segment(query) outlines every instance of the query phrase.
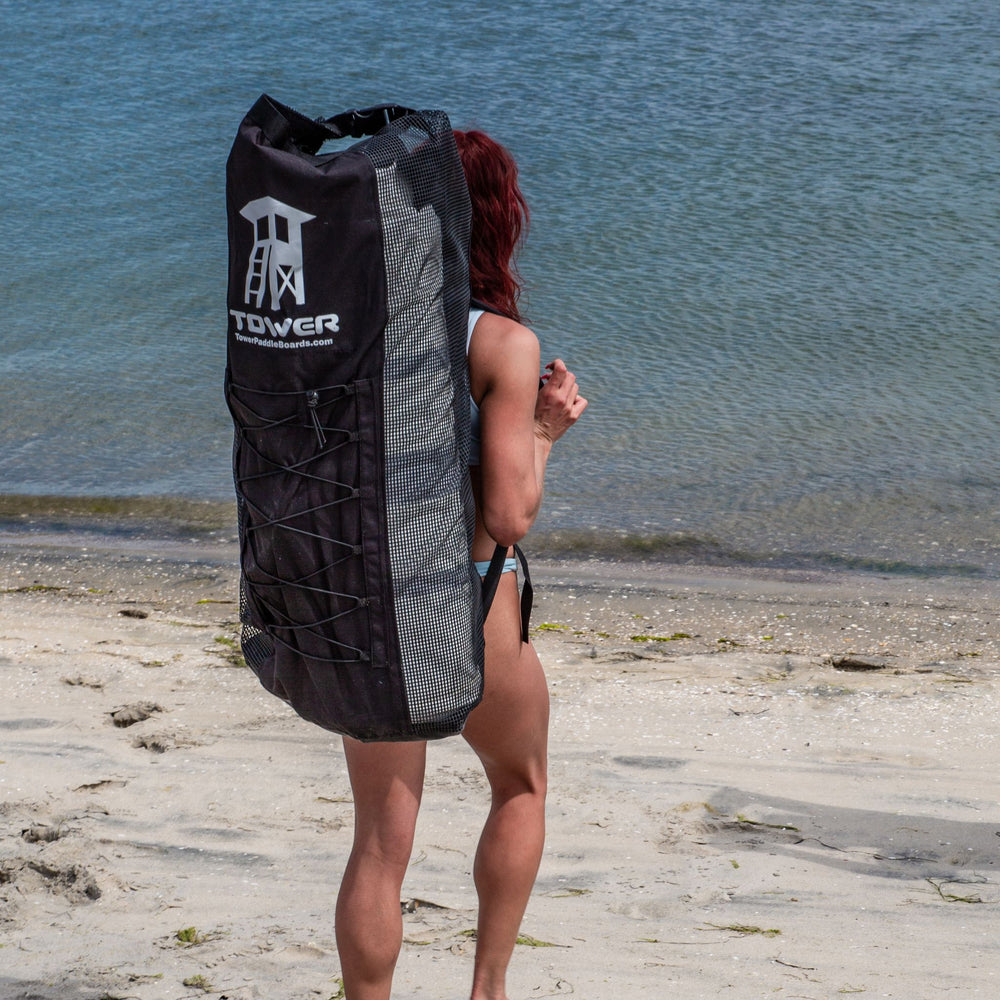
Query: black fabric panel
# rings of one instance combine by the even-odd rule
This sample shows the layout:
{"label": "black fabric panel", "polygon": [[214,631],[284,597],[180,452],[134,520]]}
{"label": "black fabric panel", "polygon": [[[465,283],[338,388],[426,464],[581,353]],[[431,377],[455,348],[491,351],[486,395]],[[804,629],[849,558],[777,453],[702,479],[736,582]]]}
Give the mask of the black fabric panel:
{"label": "black fabric panel", "polygon": [[[245,124],[238,135],[227,165],[227,202],[230,236],[229,295],[229,362],[236,382],[273,391],[309,388],[317,384],[345,384],[360,378],[380,377],[386,294],[376,187],[370,161],[353,149],[314,164],[305,161],[301,155],[265,146],[260,128]],[[256,240],[253,225],[240,214],[244,207],[268,197],[313,218],[300,224],[303,301],[300,305],[286,288],[274,309],[271,288],[266,288],[262,302],[245,300],[246,278]],[[316,330],[316,317],[321,317],[321,331]]]}
{"label": "black fabric panel", "polygon": [[[227,164],[227,201],[230,241],[227,399],[237,428],[233,467],[241,503],[242,607],[245,657],[266,688],[289,702],[303,718],[340,732],[375,733],[385,716],[405,714],[405,699],[398,671],[399,654],[392,630],[371,622],[392,606],[391,571],[382,548],[384,471],[380,455],[382,410],[372,402],[381,396],[386,298],[381,229],[374,172],[368,159],[353,149],[322,158],[270,147],[260,127],[248,118],[240,128]],[[260,280],[251,284],[254,253],[261,254]]]}

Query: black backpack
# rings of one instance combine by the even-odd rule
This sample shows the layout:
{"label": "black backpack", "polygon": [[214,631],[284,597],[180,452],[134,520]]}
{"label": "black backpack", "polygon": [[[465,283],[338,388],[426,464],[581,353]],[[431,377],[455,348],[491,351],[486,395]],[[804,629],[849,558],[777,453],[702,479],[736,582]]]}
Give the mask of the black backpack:
{"label": "black backpack", "polygon": [[[226,398],[235,425],[234,468],[240,534],[242,647],[246,661],[268,690],[287,701],[306,720],[361,740],[429,739],[458,733],[483,692],[483,620],[506,553],[498,547],[484,588],[469,554],[476,519],[468,469],[470,423],[467,360],[469,197],[447,114],[386,105],[313,121],[264,95],[240,124],[226,167],[230,258]],[[319,152],[324,140],[368,137],[338,152]]]}

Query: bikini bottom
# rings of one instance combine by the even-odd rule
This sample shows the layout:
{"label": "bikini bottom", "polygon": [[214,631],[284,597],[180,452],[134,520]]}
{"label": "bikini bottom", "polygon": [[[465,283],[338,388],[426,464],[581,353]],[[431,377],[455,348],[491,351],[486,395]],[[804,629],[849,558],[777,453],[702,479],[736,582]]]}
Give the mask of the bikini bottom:
{"label": "bikini bottom", "polygon": [[[517,567],[517,561],[515,557],[507,557],[504,562],[501,573],[515,572]],[[478,572],[481,577],[485,578],[490,564],[489,560],[483,561],[476,561],[475,565]]]}

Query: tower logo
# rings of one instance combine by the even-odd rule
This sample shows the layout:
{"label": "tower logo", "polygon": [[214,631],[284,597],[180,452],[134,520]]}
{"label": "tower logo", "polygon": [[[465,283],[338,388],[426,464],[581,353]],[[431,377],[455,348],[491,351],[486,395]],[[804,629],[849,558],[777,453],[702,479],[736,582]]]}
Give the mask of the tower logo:
{"label": "tower logo", "polygon": [[282,296],[291,295],[298,306],[305,303],[305,290],[301,227],[316,216],[298,210],[270,197],[263,197],[248,202],[239,212],[254,227],[254,242],[246,274],[244,302],[259,309],[263,306],[265,295],[269,292],[269,306],[272,311],[280,311]]}

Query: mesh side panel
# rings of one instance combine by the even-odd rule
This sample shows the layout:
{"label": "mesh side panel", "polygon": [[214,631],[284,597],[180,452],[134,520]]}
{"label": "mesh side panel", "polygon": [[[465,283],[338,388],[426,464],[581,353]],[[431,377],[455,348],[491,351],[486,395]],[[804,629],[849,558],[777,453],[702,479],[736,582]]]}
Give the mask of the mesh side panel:
{"label": "mesh side panel", "polygon": [[376,149],[369,153],[375,163],[384,237],[388,295],[384,390],[387,511],[395,606],[405,685],[411,720],[417,725],[445,718],[477,702],[481,689],[481,635],[478,628],[478,581],[470,564],[469,549],[474,518],[467,474],[469,407],[455,405],[456,392],[467,396],[464,342],[466,300],[447,291],[457,245],[465,251],[454,231],[442,231],[442,224],[468,228],[467,197],[460,177],[442,175],[440,156],[421,157],[420,150],[428,145],[428,132],[414,124],[398,133],[399,147],[383,160]]}
{"label": "mesh side panel", "polygon": [[[239,582],[239,604],[241,628],[241,649],[248,666],[257,673],[273,654],[273,640],[263,631],[252,624],[250,607],[247,594],[247,583],[241,570]],[[244,540],[247,529],[247,505],[242,495],[237,489],[237,517],[240,541]]]}

